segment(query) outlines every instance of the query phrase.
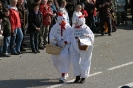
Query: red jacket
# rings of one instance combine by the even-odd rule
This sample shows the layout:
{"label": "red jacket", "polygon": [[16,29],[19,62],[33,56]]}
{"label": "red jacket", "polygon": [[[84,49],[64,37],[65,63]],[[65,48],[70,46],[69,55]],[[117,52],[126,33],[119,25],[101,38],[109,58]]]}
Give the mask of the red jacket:
{"label": "red jacket", "polygon": [[81,11],[83,16],[84,15],[85,18],[88,17],[88,12],[86,10],[82,9]]}
{"label": "red jacket", "polygon": [[11,24],[11,28],[12,32],[17,28],[21,28],[21,22],[20,18],[19,13],[17,10],[9,8],[11,9],[9,9],[10,15],[9,16]]}
{"label": "red jacket", "polygon": [[52,15],[52,11],[50,7],[46,4],[47,5],[40,4],[40,11],[42,12],[43,16],[43,25],[45,25],[46,26],[51,24]]}

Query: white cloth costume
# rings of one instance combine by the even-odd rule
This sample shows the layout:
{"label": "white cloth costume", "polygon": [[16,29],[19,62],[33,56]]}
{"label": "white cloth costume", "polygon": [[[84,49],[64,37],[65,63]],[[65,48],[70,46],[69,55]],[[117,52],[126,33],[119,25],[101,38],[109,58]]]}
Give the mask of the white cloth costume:
{"label": "white cloth costume", "polygon": [[[54,65],[56,69],[60,71],[62,73],[67,73],[69,69],[70,63],[70,50],[69,52],[70,44],[71,31],[71,27],[67,22],[66,25],[64,27],[66,28],[62,30],[60,24],[62,21],[63,20],[65,20],[64,15],[62,14],[63,16],[58,16],[57,18],[57,22],[51,29],[49,37],[50,35],[50,43],[55,44],[55,41],[56,39],[58,43],[59,48],[60,47],[62,47],[62,51],[61,51],[60,55],[51,55],[53,62]],[[55,40],[53,40],[54,38]]]}
{"label": "white cloth costume", "polygon": [[[90,29],[85,23],[85,18],[81,16],[76,18],[77,23],[76,26],[78,27],[74,27],[72,28],[71,43],[70,52],[71,56],[70,54],[72,61],[74,73],[74,76],[81,76],[79,77],[85,78],[89,77],[90,68],[91,64],[92,53],[93,49],[94,38],[94,34],[93,33]],[[78,46],[78,41],[77,37],[80,38],[82,38],[89,42],[91,44],[88,44],[89,48],[89,49],[85,51],[86,50],[80,50]]]}
{"label": "white cloth costume", "polygon": [[72,18],[72,21],[73,27],[76,22],[76,18],[82,15],[82,13],[80,12],[74,11]]}

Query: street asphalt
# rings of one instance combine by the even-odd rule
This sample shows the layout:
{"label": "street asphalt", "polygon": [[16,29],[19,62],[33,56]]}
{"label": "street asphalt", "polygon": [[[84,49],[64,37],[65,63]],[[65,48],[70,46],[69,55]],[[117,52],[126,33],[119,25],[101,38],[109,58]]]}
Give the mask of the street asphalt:
{"label": "street asphalt", "polygon": [[[100,36],[100,34],[95,34],[95,40],[93,53],[92,62],[91,66],[90,77],[85,80],[87,81],[83,84],[74,84],[73,82],[74,78],[73,73],[72,66],[70,67],[69,78],[68,78],[66,83],[63,84],[58,82],[59,76],[60,78],[60,73],[57,72],[53,66],[53,64],[49,54],[45,53],[45,49],[40,51],[42,52],[38,54],[35,54],[31,53],[31,49],[29,49],[21,55],[16,55],[18,56],[12,55],[12,56],[8,58],[4,57],[1,57],[0,64],[0,88],[119,88],[124,85],[129,85],[127,86],[133,87],[133,26],[130,21],[128,26],[118,26],[117,28],[117,32],[112,33],[112,36],[104,35],[106,36]],[[25,43],[29,44],[29,39],[27,38],[26,37]]]}

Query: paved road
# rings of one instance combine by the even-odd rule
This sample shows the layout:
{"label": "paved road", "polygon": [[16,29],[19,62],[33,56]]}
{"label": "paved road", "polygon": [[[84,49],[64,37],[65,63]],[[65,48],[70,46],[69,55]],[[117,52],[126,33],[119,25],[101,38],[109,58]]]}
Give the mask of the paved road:
{"label": "paved road", "polygon": [[[2,58],[2,60],[0,60],[0,88],[118,88],[123,85],[127,85],[133,87],[133,32],[131,24],[127,25],[129,26],[124,26],[118,27],[118,31],[114,33],[113,33],[111,37],[107,35],[106,35],[102,37],[97,34],[96,35],[92,61],[90,76],[86,81],[86,83],[82,85],[83,84],[73,84],[72,82],[74,78],[73,75],[72,70],[72,66],[70,69],[69,77],[66,84],[62,84],[58,83],[58,79],[60,75],[54,68],[52,62],[50,58],[50,55],[46,54],[45,50],[41,50],[41,54],[32,54],[30,49],[24,54],[17,56],[12,56],[9,58]],[[29,40],[25,41],[28,42],[28,41]]]}

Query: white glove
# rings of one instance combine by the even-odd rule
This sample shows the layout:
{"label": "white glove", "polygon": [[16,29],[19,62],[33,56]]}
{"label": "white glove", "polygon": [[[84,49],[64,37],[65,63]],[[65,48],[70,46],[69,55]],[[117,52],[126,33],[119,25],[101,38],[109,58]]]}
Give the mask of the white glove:
{"label": "white glove", "polygon": [[58,44],[58,42],[56,38],[54,38],[51,40],[51,44],[56,45]]}

